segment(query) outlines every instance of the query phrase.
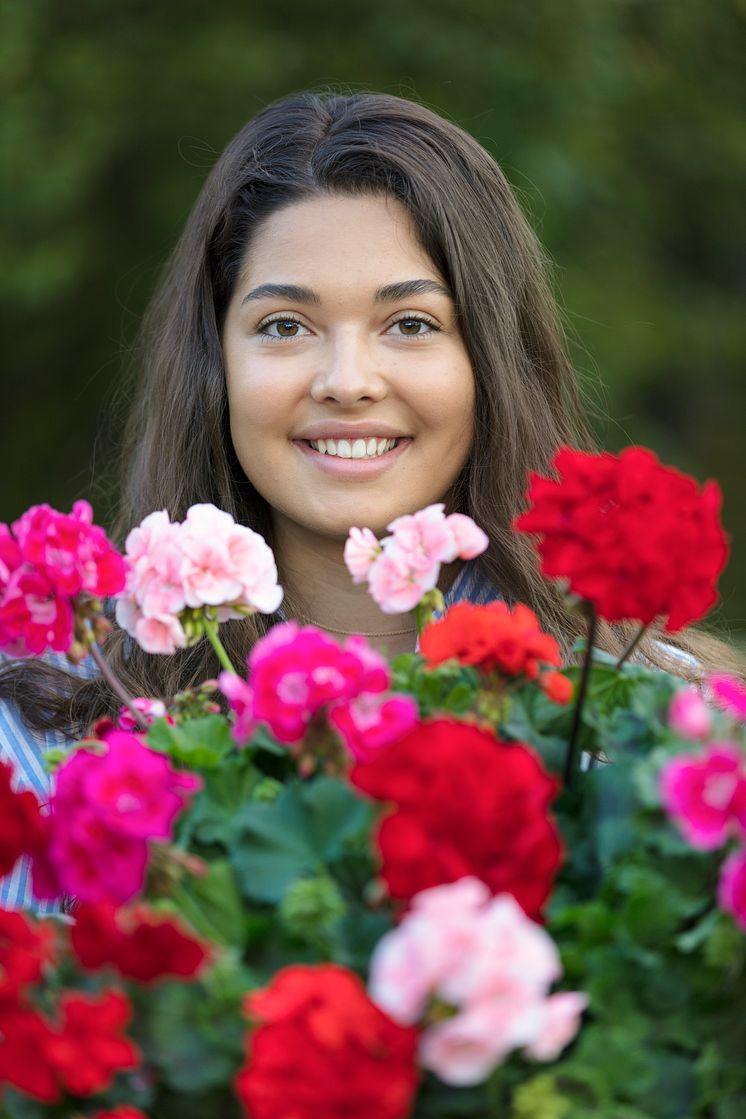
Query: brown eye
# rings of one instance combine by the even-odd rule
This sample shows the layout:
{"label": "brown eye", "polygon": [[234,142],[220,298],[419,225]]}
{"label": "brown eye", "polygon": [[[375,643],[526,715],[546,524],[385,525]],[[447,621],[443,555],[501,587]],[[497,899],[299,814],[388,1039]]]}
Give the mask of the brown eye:
{"label": "brown eye", "polygon": [[421,332],[421,328],[425,325],[421,320],[411,319],[404,319],[399,321],[401,332],[406,335],[416,335]]}
{"label": "brown eye", "polygon": [[293,337],[297,334],[299,325],[295,320],[277,320],[272,324],[267,325],[275,325],[277,328],[277,334],[281,337]]}

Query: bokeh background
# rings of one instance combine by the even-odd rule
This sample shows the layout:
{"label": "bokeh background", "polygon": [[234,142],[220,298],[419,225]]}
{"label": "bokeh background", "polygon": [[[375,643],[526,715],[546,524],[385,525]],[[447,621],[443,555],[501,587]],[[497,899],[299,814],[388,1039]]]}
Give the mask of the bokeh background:
{"label": "bokeh background", "polygon": [[555,263],[555,280],[579,373],[587,387],[598,437],[610,450],[641,441],[684,470],[721,481],[733,550],[714,626],[746,641],[746,480],[743,467],[746,402],[746,207],[746,80],[746,1],[734,0],[443,0],[404,4],[399,0],[283,0],[279,3],[171,0],[12,0],[3,10],[0,49],[2,208],[0,291],[3,325],[2,424],[0,443],[0,519],[9,520],[40,499],[66,509],[77,496],[93,496],[100,517],[107,509],[99,481],[116,452],[119,428],[113,401],[142,310],[211,164],[230,136],[265,103],[300,87],[327,85],[376,89],[423,100],[473,133],[500,161]]}

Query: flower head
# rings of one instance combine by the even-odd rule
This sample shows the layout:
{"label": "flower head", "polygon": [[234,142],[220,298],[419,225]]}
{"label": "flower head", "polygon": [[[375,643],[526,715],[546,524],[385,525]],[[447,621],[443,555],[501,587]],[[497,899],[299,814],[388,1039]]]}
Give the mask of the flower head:
{"label": "flower head", "polygon": [[679,755],[668,762],[661,773],[660,786],[663,806],[676,822],[691,845],[705,851],[719,847],[733,834],[746,835],[746,766],[742,752],[734,743],[710,743],[702,755]]}
{"label": "flower head", "polygon": [[727,540],[720,523],[721,493],[716,483],[710,482],[700,489],[694,480],[660,463],[653,453],[642,447],[629,447],[618,455],[585,453],[563,446],[551,461],[558,480],[531,473],[528,495],[529,509],[514,522],[518,531],[537,535],[542,571],[546,577],[564,579],[573,593],[593,604],[600,615],[610,621],[635,619],[646,625],[661,616],[671,633],[702,617],[717,600],[716,583],[728,556]]}

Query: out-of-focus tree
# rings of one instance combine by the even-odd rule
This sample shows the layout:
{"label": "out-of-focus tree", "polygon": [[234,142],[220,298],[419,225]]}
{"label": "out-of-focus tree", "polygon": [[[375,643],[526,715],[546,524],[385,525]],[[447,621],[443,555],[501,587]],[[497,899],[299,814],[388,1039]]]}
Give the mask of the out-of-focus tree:
{"label": "out-of-focus tree", "polygon": [[[726,495],[725,521],[736,539],[719,621],[746,630],[746,489],[741,432],[746,407],[744,293],[746,143],[744,131],[746,8],[741,0],[532,0],[431,0],[426,4],[357,0],[287,0],[280,6],[243,2],[103,0],[17,0],[6,8],[0,35],[2,206],[0,293],[4,331],[4,422],[0,451],[0,517],[7,520],[36,499],[67,506],[74,497],[91,492],[91,452],[144,304],[210,165],[227,140],[261,105],[294,89],[327,84],[378,89],[424,100],[470,130],[502,162],[556,264],[555,276],[577,362],[599,412],[598,435],[613,450],[630,441],[643,441],[686,470],[720,478]],[[113,423],[98,442],[95,471],[111,457],[119,430]]]}

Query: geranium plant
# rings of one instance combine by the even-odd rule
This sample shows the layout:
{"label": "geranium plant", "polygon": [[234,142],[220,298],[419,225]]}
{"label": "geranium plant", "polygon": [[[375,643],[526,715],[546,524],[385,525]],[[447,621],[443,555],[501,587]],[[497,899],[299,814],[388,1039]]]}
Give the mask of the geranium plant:
{"label": "geranium plant", "polygon": [[[196,506],[181,525],[157,511],[133,531],[120,557],[80,502],[70,516],[40,506],[0,532],[0,642],[18,656],[65,650],[75,661],[91,652],[104,673],[102,598],[116,598],[118,620],[145,649],[166,654],[205,635],[217,650],[224,672],[184,697],[122,697],[119,724],[106,719],[53,763],[53,788],[48,805],[16,787],[9,767],[0,765],[0,874],[25,858],[37,897],[67,899],[58,918],[0,911],[0,1079],[3,1114],[16,1119],[58,1116],[128,1119],[212,1116],[259,1119],[447,1119],[736,1119],[746,1111],[746,691],[737,678],[715,675],[700,690],[653,668],[635,649],[643,629],[658,619],[672,633],[710,608],[727,552],[714,482],[702,489],[640,448],[597,457],[564,448],[555,460],[556,478],[531,478],[526,512],[515,528],[536,535],[544,573],[562,580],[590,624],[578,665],[562,665],[559,647],[525,604],[444,605],[437,589],[439,564],[478,555],[489,543],[477,525],[436,505],[393,522],[383,542],[365,528],[352,529],[345,553],[351,573],[387,612],[418,610],[420,649],[388,663],[359,636],[340,643],[313,627],[285,621],[253,648],[247,667],[229,664],[217,624],[253,610],[275,611],[283,596],[267,544],[213,507]],[[594,649],[597,619],[637,621],[640,633],[619,661]]]}

